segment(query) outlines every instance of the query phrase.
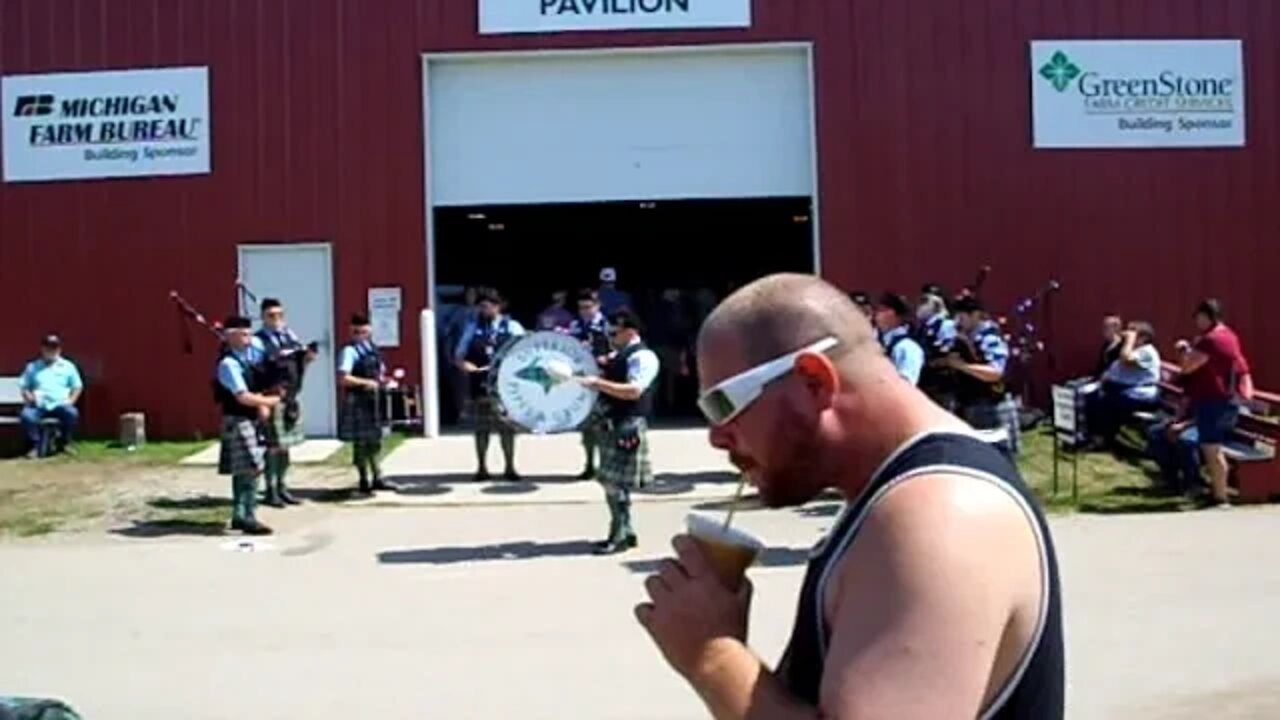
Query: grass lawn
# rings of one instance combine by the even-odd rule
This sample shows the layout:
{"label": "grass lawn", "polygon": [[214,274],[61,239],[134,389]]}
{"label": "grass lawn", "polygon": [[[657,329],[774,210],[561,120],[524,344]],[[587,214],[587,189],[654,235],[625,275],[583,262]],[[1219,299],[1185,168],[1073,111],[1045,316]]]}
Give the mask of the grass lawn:
{"label": "grass lawn", "polygon": [[[36,536],[100,517],[112,510],[108,491],[125,486],[142,473],[176,467],[179,460],[209,446],[209,442],[152,442],[131,452],[106,441],[87,440],[79,443],[77,456],[59,456],[42,461],[0,460],[0,535]],[[1191,510],[1193,504],[1179,496],[1169,496],[1154,490],[1150,478],[1156,468],[1148,460],[1121,460],[1108,453],[1086,453],[1078,455],[1078,498],[1072,499],[1070,454],[1060,460],[1058,493],[1053,492],[1053,439],[1045,428],[1024,434],[1024,447],[1019,463],[1024,475],[1051,512],[1131,513]],[[129,510],[135,519],[161,529],[171,525],[175,531],[220,532],[230,511],[228,498],[204,496],[180,499],[144,498]],[[352,460],[352,445],[346,444],[320,467],[349,468]],[[393,432],[384,443],[384,457],[404,442],[407,436]]]}
{"label": "grass lawn", "polygon": [[1023,448],[1019,466],[1025,479],[1035,490],[1050,511],[1059,512],[1074,511],[1104,513],[1165,512],[1191,509],[1195,504],[1180,496],[1172,496],[1159,492],[1150,480],[1157,470],[1153,462],[1140,458],[1137,439],[1122,436],[1122,441],[1135,459],[1125,460],[1105,452],[1082,453],[1074,456],[1078,464],[1078,499],[1072,498],[1072,455],[1065,455],[1059,458],[1058,494],[1053,493],[1053,438],[1048,428],[1039,428],[1023,435]]}
{"label": "grass lawn", "polygon": [[178,460],[207,446],[209,442],[152,442],[131,452],[109,441],[88,440],[77,443],[77,455],[61,455],[37,461],[14,459],[0,461],[0,535],[36,536],[49,533],[70,523],[100,517],[108,508],[101,492],[116,484],[129,482],[138,471],[173,466]]}

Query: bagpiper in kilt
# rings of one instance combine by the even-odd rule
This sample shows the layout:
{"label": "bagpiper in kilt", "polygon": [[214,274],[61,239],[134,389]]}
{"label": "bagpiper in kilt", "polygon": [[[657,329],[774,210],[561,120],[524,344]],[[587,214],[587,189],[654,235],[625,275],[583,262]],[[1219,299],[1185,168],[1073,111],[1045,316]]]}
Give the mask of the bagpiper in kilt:
{"label": "bagpiper in kilt", "polygon": [[925,365],[920,375],[919,386],[934,402],[951,412],[955,412],[955,371],[945,366],[947,356],[952,353],[956,343],[957,333],[955,322],[948,316],[946,303],[940,294],[926,292],[922,296],[917,309],[918,324],[916,330],[916,339],[925,352]]}
{"label": "bagpiper in kilt", "polygon": [[[956,371],[954,387],[958,415],[976,429],[1004,429],[1008,432],[1007,453],[1015,457],[1020,451],[1020,421],[1017,403],[1009,392],[1004,378],[1010,353],[1008,345],[996,323],[988,318],[982,304],[977,298],[971,296],[959,299],[955,305],[957,325],[962,333],[948,362],[948,366]],[[988,377],[979,377],[978,372],[987,376],[997,373],[1001,376],[993,381]]]}
{"label": "bagpiper in kilt", "polygon": [[339,362],[339,378],[343,393],[339,433],[340,439],[353,445],[353,463],[359,473],[359,491],[366,494],[378,490],[393,490],[382,478],[379,461],[384,433],[384,425],[380,410],[380,389],[385,367],[372,337],[371,328],[367,317],[357,314],[351,318],[352,341],[342,349]]}
{"label": "bagpiper in kilt", "polygon": [[[613,351],[607,318],[601,311],[598,292],[594,289],[584,288],[578,292],[576,301],[578,313],[568,332],[591,351],[592,355],[603,369]],[[578,480],[596,479],[595,455],[602,435],[605,431],[605,403],[602,399],[581,427],[581,436],[585,454],[585,466]]]}
{"label": "bagpiper in kilt", "polygon": [[594,548],[598,554],[612,554],[636,547],[638,542],[631,520],[631,490],[651,484],[653,476],[647,436],[648,418],[651,414],[660,362],[656,354],[645,345],[640,337],[640,322],[630,310],[620,310],[610,320],[614,335],[613,342],[618,349],[605,368],[602,377],[590,382],[604,397],[606,429],[601,438],[598,480],[603,487],[610,514],[609,535]]}
{"label": "bagpiper in kilt", "polygon": [[290,449],[305,440],[300,394],[306,365],[314,355],[285,324],[283,305],[276,298],[265,298],[261,304],[263,326],[254,336],[265,352],[272,393],[281,396],[282,402],[274,408],[263,429],[266,448],[264,501],[269,505],[279,507],[300,503],[289,491],[285,483],[285,476],[290,464]]}
{"label": "bagpiper in kilt", "polygon": [[484,481],[491,478],[487,465],[487,455],[492,432],[498,433],[505,466],[503,478],[514,481],[521,479],[514,466],[515,444],[515,428],[505,421],[491,392],[490,381],[493,360],[501,348],[514,339],[524,335],[524,328],[519,322],[500,313],[503,301],[501,295],[493,288],[479,288],[476,294],[476,313],[465,327],[454,353],[455,364],[467,374],[477,463],[476,481]]}
{"label": "bagpiper in kilt", "polygon": [[260,438],[260,419],[263,412],[278,404],[279,399],[263,395],[263,362],[265,357],[261,349],[253,343],[250,332],[251,324],[247,318],[234,316],[226,319],[223,326],[226,345],[216,367],[213,391],[223,417],[218,472],[232,477],[233,510],[231,527],[249,534],[264,535],[273,532],[256,519],[256,491],[257,477],[264,469],[264,450]]}

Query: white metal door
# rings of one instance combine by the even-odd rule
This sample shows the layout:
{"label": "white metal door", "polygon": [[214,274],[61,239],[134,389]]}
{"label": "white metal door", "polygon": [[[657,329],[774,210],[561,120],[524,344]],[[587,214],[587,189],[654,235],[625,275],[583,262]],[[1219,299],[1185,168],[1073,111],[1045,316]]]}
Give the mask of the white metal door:
{"label": "white metal door", "polygon": [[[314,341],[319,342],[319,355],[306,374],[301,400],[306,434],[312,437],[332,437],[336,432],[335,368],[333,324],[333,293],[331,251],[327,244],[239,246],[239,274],[241,282],[259,299],[270,297],[279,299],[285,307],[288,324],[304,343]],[[255,327],[260,325],[259,310],[242,294],[242,312],[255,319]]]}

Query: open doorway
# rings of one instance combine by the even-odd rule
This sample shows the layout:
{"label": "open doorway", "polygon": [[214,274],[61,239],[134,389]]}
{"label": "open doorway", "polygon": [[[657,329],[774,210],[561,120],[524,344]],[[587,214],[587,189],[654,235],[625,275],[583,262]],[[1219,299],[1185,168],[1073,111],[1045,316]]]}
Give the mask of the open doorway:
{"label": "open doorway", "polygon": [[[660,422],[683,422],[694,418],[697,379],[692,347],[700,321],[730,291],[758,277],[779,271],[814,272],[815,262],[812,200],[806,197],[741,199],[634,201],[436,208],[434,215],[437,304],[444,312],[441,342],[443,356],[453,345],[448,326],[448,308],[460,306],[465,287],[494,286],[508,299],[508,312],[531,329],[556,290],[567,291],[571,310],[576,289],[598,286],[601,268],[616,268],[619,288],[628,293],[648,328],[648,339],[665,359],[655,414]],[[457,376],[442,362],[441,382],[442,422],[447,425],[458,422]]]}

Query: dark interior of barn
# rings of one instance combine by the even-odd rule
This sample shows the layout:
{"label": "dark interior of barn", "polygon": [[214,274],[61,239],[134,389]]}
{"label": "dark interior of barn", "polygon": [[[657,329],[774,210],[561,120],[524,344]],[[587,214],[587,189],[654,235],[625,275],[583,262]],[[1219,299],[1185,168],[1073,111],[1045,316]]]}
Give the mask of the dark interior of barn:
{"label": "dark interior of barn", "polygon": [[[572,312],[577,288],[598,286],[601,268],[616,268],[619,289],[625,291],[654,336],[682,338],[679,349],[690,350],[698,324],[725,294],[756,278],[778,271],[814,271],[812,208],[810,197],[755,199],[602,202],[598,203],[437,208],[434,219],[436,286],[443,318],[462,301],[464,287],[494,286],[506,297],[509,313],[530,329],[557,290],[567,291]],[[659,390],[656,418],[659,422],[683,422],[695,417],[696,368],[688,351],[680,372],[662,376],[666,382]],[[457,399],[442,391],[442,421],[452,425],[458,419]],[[680,312],[676,318],[661,301],[665,290],[669,300],[678,291]],[[450,387],[446,377],[441,388]]]}

